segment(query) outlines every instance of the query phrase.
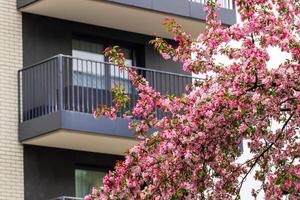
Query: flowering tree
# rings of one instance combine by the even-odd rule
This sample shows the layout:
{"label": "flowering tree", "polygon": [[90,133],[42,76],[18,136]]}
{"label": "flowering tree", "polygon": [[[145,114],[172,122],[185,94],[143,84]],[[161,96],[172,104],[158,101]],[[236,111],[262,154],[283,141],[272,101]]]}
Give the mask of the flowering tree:
{"label": "flowering tree", "polygon": [[[110,61],[129,73],[132,84],[139,94],[139,99],[133,110],[124,116],[128,118],[137,117],[142,120],[131,122],[129,126],[141,140],[139,144],[131,148],[125,155],[125,160],[117,163],[114,171],[110,171],[103,179],[103,188],[92,192],[86,199],[239,199],[242,186],[250,171],[255,170],[255,179],[261,181],[261,188],[252,192],[253,197],[263,189],[266,199],[279,199],[286,196],[292,199],[300,199],[300,166],[299,161],[300,149],[299,136],[300,114],[300,24],[299,20],[300,4],[298,0],[235,0],[242,23],[227,27],[222,26],[216,15],[218,5],[212,0],[208,0],[205,9],[207,13],[206,30],[195,39],[188,34],[173,19],[167,19],[165,25],[179,46],[173,47],[160,37],[151,41],[164,58],[183,63],[183,70],[197,74],[213,74],[200,81],[195,81],[186,87],[186,94],[179,96],[163,95],[153,89],[144,78],[132,69],[125,66],[125,59],[117,47],[106,49],[106,55],[110,57]],[[124,90],[115,88],[115,106],[111,108],[101,107],[94,112],[95,117],[105,116],[114,119],[117,112],[125,107],[130,100]],[[290,58],[271,68],[266,67],[270,58],[267,48],[276,47],[290,54]],[[236,160],[242,155],[238,145],[244,140],[247,142],[253,157],[242,164]],[[157,109],[170,114],[160,120],[156,115]],[[157,132],[150,136],[146,134],[150,128],[156,128]],[[226,58],[219,61],[219,56]],[[226,59],[230,62],[222,63]]]}

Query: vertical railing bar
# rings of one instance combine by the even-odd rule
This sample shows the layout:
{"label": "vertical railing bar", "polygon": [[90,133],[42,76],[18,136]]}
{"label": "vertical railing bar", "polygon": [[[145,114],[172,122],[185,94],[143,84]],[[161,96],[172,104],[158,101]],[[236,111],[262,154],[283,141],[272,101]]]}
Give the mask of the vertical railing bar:
{"label": "vertical railing bar", "polygon": [[172,80],[173,76],[174,75],[168,75],[169,77],[169,81],[168,79],[169,83],[169,91],[171,94],[175,94],[173,90]]}
{"label": "vertical railing bar", "polygon": [[74,80],[74,75],[73,62],[72,58],[68,58],[69,60],[69,61],[71,68],[70,77],[71,75],[72,94],[72,110],[75,111],[75,95]]}
{"label": "vertical railing bar", "polygon": [[29,81],[28,79],[29,84],[29,88],[30,88],[28,92],[29,94],[28,102],[29,106],[29,119],[32,119],[33,115],[33,107],[32,109],[33,101],[32,97],[33,95],[33,87],[32,80],[31,80],[33,76],[32,75],[33,72],[32,71],[34,70],[30,69],[28,71],[28,75],[29,79],[28,77]]}
{"label": "vertical railing bar", "polygon": [[82,85],[81,84],[82,93],[82,112],[86,111],[85,110],[85,106],[84,103],[85,105],[84,101],[85,103],[84,92],[85,94],[84,87],[84,74],[85,76],[84,71],[83,62],[84,64],[83,60],[80,60],[82,72],[81,71],[82,75],[81,79],[82,83],[81,81]]}
{"label": "vertical railing bar", "polygon": [[38,95],[37,93],[38,101],[38,116],[41,116],[41,111],[42,105],[41,107],[42,102],[41,104],[42,100],[42,80],[41,71],[43,67],[44,63],[39,66],[37,68],[38,72],[37,70],[38,79],[39,81],[37,85],[38,89]]}
{"label": "vertical railing bar", "polygon": [[[110,81],[111,73],[111,65],[106,65],[105,63],[105,81],[107,85],[106,84],[105,94],[106,92],[105,99],[105,105],[108,105],[108,98],[111,80]],[[106,69],[107,68],[109,69]]]}
{"label": "vertical railing bar", "polygon": [[[105,81],[104,73],[103,75],[102,72],[106,73],[105,72],[105,68],[102,66],[105,64],[101,63],[100,64],[100,79],[103,79],[101,80],[100,81],[100,93],[99,91],[100,95],[100,105],[103,104],[104,100],[103,89],[105,89],[105,83],[103,87],[103,81]],[[103,71],[102,69],[103,67]]]}
{"label": "vertical railing bar", "polygon": [[127,90],[131,92],[130,96],[131,98],[129,105],[129,109],[132,110],[135,104],[135,96],[137,95],[136,92],[136,91],[131,82],[130,80],[129,85],[130,88],[127,88],[129,89]]}
{"label": "vertical railing bar", "polygon": [[45,91],[46,93],[45,87],[46,83],[45,82],[45,78],[44,74],[46,67],[47,62],[46,61],[43,65],[42,69],[41,69],[42,85],[42,100],[41,98],[42,102],[41,100],[42,104],[41,102],[42,106],[41,104],[42,112],[42,116],[45,115],[45,100],[46,96]]}
{"label": "vertical railing bar", "polygon": [[161,72],[159,72],[160,76],[160,83],[161,91],[163,91],[162,94],[165,94],[165,91],[162,90],[164,89],[163,82],[163,76]]}
{"label": "vertical railing bar", "polygon": [[171,95],[173,95],[172,86],[171,81],[172,75],[170,74],[171,75],[166,74],[166,76],[168,80],[167,79],[168,85],[168,93]]}
{"label": "vertical railing bar", "polygon": [[44,71],[45,81],[45,96],[46,94],[45,103],[45,114],[48,114],[49,112],[49,76],[48,78],[49,74],[48,72],[49,66],[49,62],[51,62],[51,59],[50,61],[46,63],[46,66]]}
{"label": "vertical railing bar", "polygon": [[46,89],[47,81],[46,76],[47,64],[49,61],[45,63],[44,66],[43,71],[42,69],[43,83],[43,104],[42,102],[43,106],[43,115],[46,115],[47,113],[46,108],[47,110],[47,96]]}
{"label": "vertical railing bar", "polygon": [[80,92],[79,89],[80,84],[79,83],[79,73],[80,75],[79,70],[78,64],[79,66],[78,61],[78,59],[76,59],[74,57],[73,63],[75,59],[76,62],[76,74],[77,72],[76,79],[77,93],[77,106],[78,112],[80,112],[80,108],[79,97],[80,96],[79,93]]}
{"label": "vertical railing bar", "polygon": [[60,56],[59,54],[58,59],[59,64],[58,62],[59,69],[58,74],[58,90],[59,92],[58,97],[59,109],[60,111],[64,110],[64,97],[63,99],[64,91],[63,74],[63,58],[61,54]]}
{"label": "vertical railing bar", "polygon": [[24,112],[26,113],[22,116],[24,116],[23,121],[26,121],[28,118],[29,113],[28,110],[28,98],[24,98],[24,93],[28,94],[27,90],[26,92],[23,92],[29,88],[28,77],[27,72],[29,71],[25,70],[27,71],[22,71],[21,75],[22,77],[22,82],[24,82],[24,86],[22,88],[22,92],[23,96],[22,94],[23,102],[23,112]]}
{"label": "vertical railing bar", "polygon": [[[157,79],[156,74],[156,72],[151,72],[149,73],[153,74],[153,87],[156,91],[160,92],[157,90],[156,83]],[[156,115],[158,118],[158,109],[156,108],[155,107],[156,111]]]}
{"label": "vertical railing bar", "polygon": [[42,69],[44,64],[41,64],[41,65],[37,67],[37,72],[38,84],[36,84],[37,86],[37,96],[36,94],[38,102],[37,105],[38,103],[37,107],[38,105],[37,110],[38,114],[37,115],[38,117],[41,116],[41,106],[42,92],[41,94],[42,90],[42,84],[41,69]]}
{"label": "vertical railing bar", "polygon": [[165,85],[165,90],[166,94],[169,94],[170,93],[168,83],[167,85],[168,81],[168,75],[166,74],[164,74],[164,77],[165,81],[164,79]]}
{"label": "vertical railing bar", "polygon": [[24,108],[25,104],[24,99],[24,95],[23,90],[24,92],[24,87],[26,86],[24,80],[24,72],[20,72],[20,89],[19,87],[20,91],[20,116],[21,122],[24,122],[25,115],[24,114]]}
{"label": "vertical railing bar", "polygon": [[60,73],[60,66],[59,57],[58,60],[57,60],[54,68],[55,72],[54,76],[56,79],[54,89],[55,87],[55,97],[54,102],[55,100],[56,111],[60,110],[59,109],[59,102],[60,104],[59,97],[60,99],[59,94],[59,89]]}
{"label": "vertical railing bar", "polygon": [[44,74],[45,76],[45,71],[47,64],[47,62],[45,62],[41,71],[42,81],[42,105],[41,104],[42,110],[42,115],[43,117],[46,113],[45,109],[46,103],[45,101],[46,97],[46,91],[45,87],[46,83],[45,78]]}
{"label": "vertical railing bar", "polygon": [[94,109],[96,109],[99,103],[99,99],[98,94],[99,96],[98,87],[98,68],[97,70],[98,66],[99,63],[97,63],[99,62],[95,63],[95,67],[96,81],[95,79],[96,83],[95,82],[96,86],[95,84],[96,88],[95,90],[96,94],[96,98],[95,107]]}
{"label": "vertical railing bar", "polygon": [[87,95],[86,99],[87,103],[87,108],[86,113],[90,112],[89,111],[89,80],[90,76],[89,73],[89,69],[88,71],[89,67],[88,62],[90,61],[86,60],[86,78],[87,76],[86,81],[86,91]]}
{"label": "vertical railing bar", "polygon": [[[117,67],[118,66],[114,65],[113,78],[113,85],[112,83],[113,87],[110,88],[112,89],[112,88],[116,87],[115,83],[116,85],[116,71]],[[111,107],[113,104],[114,93],[113,93],[111,89],[111,94],[110,105]]]}
{"label": "vertical railing bar", "polygon": [[[38,85],[33,83],[36,81],[32,81],[33,87],[34,88],[33,91],[34,92],[33,95],[33,117],[34,119],[37,115],[37,108],[36,110],[37,101],[36,96],[37,98],[37,89],[36,86]],[[33,79],[37,78],[36,77],[36,68],[37,67],[33,68]]]}
{"label": "vertical railing bar", "polygon": [[[28,94],[30,92],[27,92],[28,89],[29,87],[30,89],[29,85],[28,70],[22,72],[22,80],[24,83],[24,87],[22,88],[23,98],[24,105],[23,109],[23,113],[24,111],[25,113],[23,121],[25,121],[29,119],[29,108],[28,110],[29,104],[28,97],[27,95],[25,99],[24,97],[24,93]],[[25,90],[26,92],[24,92]]]}
{"label": "vertical railing bar", "polygon": [[21,105],[21,101],[20,86],[21,88],[20,83],[20,73],[21,73],[19,70],[18,75],[18,121],[20,125],[21,121],[21,106],[20,103]]}
{"label": "vertical railing bar", "polygon": [[93,80],[95,80],[94,77],[95,77],[93,73],[94,69],[93,71],[93,63],[95,63],[91,61],[91,113],[93,111],[94,107],[94,87]]}
{"label": "vertical railing bar", "polygon": [[27,116],[26,103],[27,103],[24,97],[24,93],[23,91],[27,88],[28,88],[26,80],[26,77],[24,80],[25,72],[26,71],[22,71],[18,72],[20,73],[20,95],[21,93],[20,97],[21,111],[20,110],[21,118],[21,122],[27,121],[26,120]]}
{"label": "vertical railing bar", "polygon": [[70,81],[70,75],[71,71],[70,73],[70,68],[68,60],[68,58],[64,58],[63,56],[63,61],[67,62],[66,63],[67,82],[66,86],[68,99],[67,97],[67,110],[70,110],[71,101],[70,98],[71,94],[70,96],[70,84],[71,86]]}
{"label": "vertical railing bar", "polygon": [[176,91],[176,77],[177,76],[173,75],[173,91],[176,96],[177,96]]}
{"label": "vertical railing bar", "polygon": [[44,105],[45,91],[44,87],[45,83],[44,82],[44,78],[43,74],[45,66],[46,63],[44,63],[40,70],[42,71],[40,71],[41,79],[41,95],[40,93],[41,97],[40,95],[41,101],[41,106],[40,104],[41,110],[41,115],[42,117],[45,113],[44,112]]}
{"label": "vertical railing bar", "polygon": [[33,109],[34,105],[34,98],[33,100],[34,94],[34,86],[32,78],[33,80],[34,76],[34,73],[33,75],[34,71],[34,68],[33,68],[31,69],[30,70],[30,89],[31,87],[30,91],[31,95],[30,93],[30,112],[31,110],[30,115],[30,119],[32,119],[34,115],[34,107]]}
{"label": "vertical railing bar", "polygon": [[177,76],[177,85],[176,89],[177,91],[177,95],[180,96],[180,88],[179,90],[180,84],[180,76]]}
{"label": "vertical railing bar", "polygon": [[56,110],[56,106],[57,108],[56,103],[56,81],[57,83],[56,78],[57,80],[56,71],[57,63],[57,59],[55,59],[52,64],[52,77],[53,81],[52,90],[53,95],[52,96],[52,104],[53,104],[52,108],[52,112],[55,112]]}
{"label": "vertical railing bar", "polygon": [[34,98],[35,96],[36,104],[35,102],[36,113],[35,117],[38,117],[39,116],[39,112],[40,108],[39,110],[40,96],[40,84],[41,84],[40,82],[39,69],[42,64],[38,65],[40,66],[35,67],[35,77],[37,81],[34,81],[38,84],[35,84],[35,93],[36,91]]}
{"label": "vertical railing bar", "polygon": [[49,103],[50,107],[49,112],[52,113],[53,111],[54,106],[53,101],[53,97],[54,93],[53,92],[54,81],[53,74],[54,73],[53,64],[54,63],[56,59],[54,60],[53,60],[48,64],[50,64],[49,69],[50,73],[48,74],[50,75],[49,78],[50,85],[49,86],[49,95],[50,93],[49,98],[50,102]]}
{"label": "vertical railing bar", "polygon": [[34,99],[34,95],[35,91],[34,92],[35,88],[33,83],[34,81],[32,79],[34,79],[34,68],[31,69],[31,87],[30,86],[31,90],[31,112],[32,110],[30,119],[34,118],[34,103],[35,103]]}
{"label": "vertical railing bar", "polygon": [[[122,87],[121,85],[121,76],[120,71],[121,73],[120,68],[117,68],[118,70],[119,86],[122,90],[123,85]],[[122,116],[122,108],[119,113],[120,116]],[[124,83],[125,84],[125,81],[124,79]],[[126,86],[124,85],[124,87]]]}
{"label": "vertical railing bar", "polygon": [[57,59],[55,59],[52,66],[53,70],[52,79],[53,77],[53,84],[52,88],[53,96],[52,100],[53,102],[53,112],[56,112],[57,107],[56,98],[56,87],[57,77],[58,79],[56,72],[57,63]]}

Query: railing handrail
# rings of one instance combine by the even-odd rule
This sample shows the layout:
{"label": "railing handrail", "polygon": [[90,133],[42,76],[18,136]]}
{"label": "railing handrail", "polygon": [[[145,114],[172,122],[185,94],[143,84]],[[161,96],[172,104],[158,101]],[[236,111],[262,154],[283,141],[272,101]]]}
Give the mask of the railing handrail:
{"label": "railing handrail", "polygon": [[[66,58],[75,59],[84,61],[93,62],[106,65],[115,65],[113,64],[108,62],[104,62],[91,59],[86,59],[78,57],[71,56],[69,55],[59,54],[57,55],[56,55],[47,59],[45,59],[32,65],[30,65],[19,70],[19,72],[27,70],[33,68],[37,66],[53,59],[61,57]],[[203,78],[194,77],[190,75],[181,74],[177,73],[164,71],[150,68],[146,68],[134,66],[127,66],[127,67],[138,70],[153,72],[160,73],[177,76],[185,77],[190,78],[201,79]]]}
{"label": "railing handrail", "polygon": [[18,72],[24,71],[35,67],[38,65],[40,65],[44,63],[59,57],[59,56],[63,56],[63,54],[58,54],[56,55],[46,59],[44,59],[38,62],[36,62],[33,64],[26,66],[21,69],[18,70]]}

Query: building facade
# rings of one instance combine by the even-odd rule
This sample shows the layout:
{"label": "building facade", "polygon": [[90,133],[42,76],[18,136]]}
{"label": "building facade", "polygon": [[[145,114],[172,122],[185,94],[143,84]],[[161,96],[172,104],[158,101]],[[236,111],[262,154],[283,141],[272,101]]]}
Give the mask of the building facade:
{"label": "building facade", "polygon": [[[127,63],[148,80],[151,85],[163,94],[181,94],[186,84],[192,81],[191,75],[182,71],[179,63],[163,60],[149,43],[154,33],[173,42],[161,24],[166,15],[174,17],[186,30],[195,36],[204,29],[205,14],[203,10],[204,1],[198,0],[152,0],[47,0],[0,0],[0,139],[0,199],[46,200],[66,196],[81,198],[94,186],[101,186],[101,179],[108,170],[112,169],[116,160],[123,160],[123,152],[138,142],[127,128],[129,121],[122,118],[122,111],[114,122],[105,118],[94,120],[91,113],[100,105],[112,105],[113,96],[111,89],[116,86],[124,87],[130,96],[132,101],[128,108],[133,106],[138,97],[130,83],[128,75],[109,63],[102,51],[108,46],[119,45],[123,50]],[[235,24],[236,14],[232,1],[223,0],[219,14],[224,25]]]}

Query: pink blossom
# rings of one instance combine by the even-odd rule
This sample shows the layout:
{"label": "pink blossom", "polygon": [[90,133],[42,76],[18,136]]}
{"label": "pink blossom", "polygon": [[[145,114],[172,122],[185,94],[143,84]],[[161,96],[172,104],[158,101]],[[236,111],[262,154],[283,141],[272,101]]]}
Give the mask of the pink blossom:
{"label": "pink blossom", "polygon": [[[300,187],[297,179],[300,175],[299,166],[294,158],[300,154],[300,145],[297,136],[300,122],[299,63],[300,55],[299,38],[299,9],[292,0],[283,1],[251,0],[247,1],[235,0],[236,7],[241,17],[242,23],[226,27],[222,25],[217,15],[215,1],[208,1],[205,7],[207,21],[203,31],[196,40],[172,19],[167,19],[164,23],[178,45],[173,46],[158,36],[151,42],[166,60],[171,58],[182,64],[182,68],[186,73],[206,74],[213,73],[214,75],[198,82],[194,81],[182,86],[187,89],[184,94],[178,96],[161,93],[151,86],[153,82],[131,68],[125,67],[124,58],[117,48],[109,49],[106,54],[114,64],[128,72],[132,86],[136,89],[139,98],[131,112],[134,119],[128,126],[140,140],[139,144],[129,149],[125,156],[125,160],[117,163],[114,171],[108,173],[103,179],[103,191],[100,191],[100,199],[115,199],[119,198],[138,199],[142,198],[159,199],[200,199],[203,195],[208,199],[231,199],[239,194],[239,188],[243,185],[241,177],[247,179],[250,169],[255,172],[257,181],[262,181],[265,199],[281,199],[286,195],[295,200]],[[278,68],[269,69],[267,65],[270,59],[268,47],[275,47],[292,54],[292,58],[277,64]],[[112,119],[116,119],[116,113],[122,110],[122,98],[117,98],[113,108],[101,107],[93,116],[104,115]],[[242,153],[238,146],[246,138],[253,159],[241,164],[236,163]],[[225,63],[214,58],[220,54],[227,57],[232,63]],[[275,122],[280,125],[276,132],[272,126]],[[150,136],[147,131],[151,129],[157,131]],[[157,114],[157,110],[165,115],[162,119]],[[237,47],[231,45],[238,42]],[[197,41],[197,47],[193,44]],[[195,55],[192,60],[191,55]]]}
{"label": "pink blossom", "polygon": [[92,199],[91,195],[86,195],[84,198],[84,200],[92,200]]}

